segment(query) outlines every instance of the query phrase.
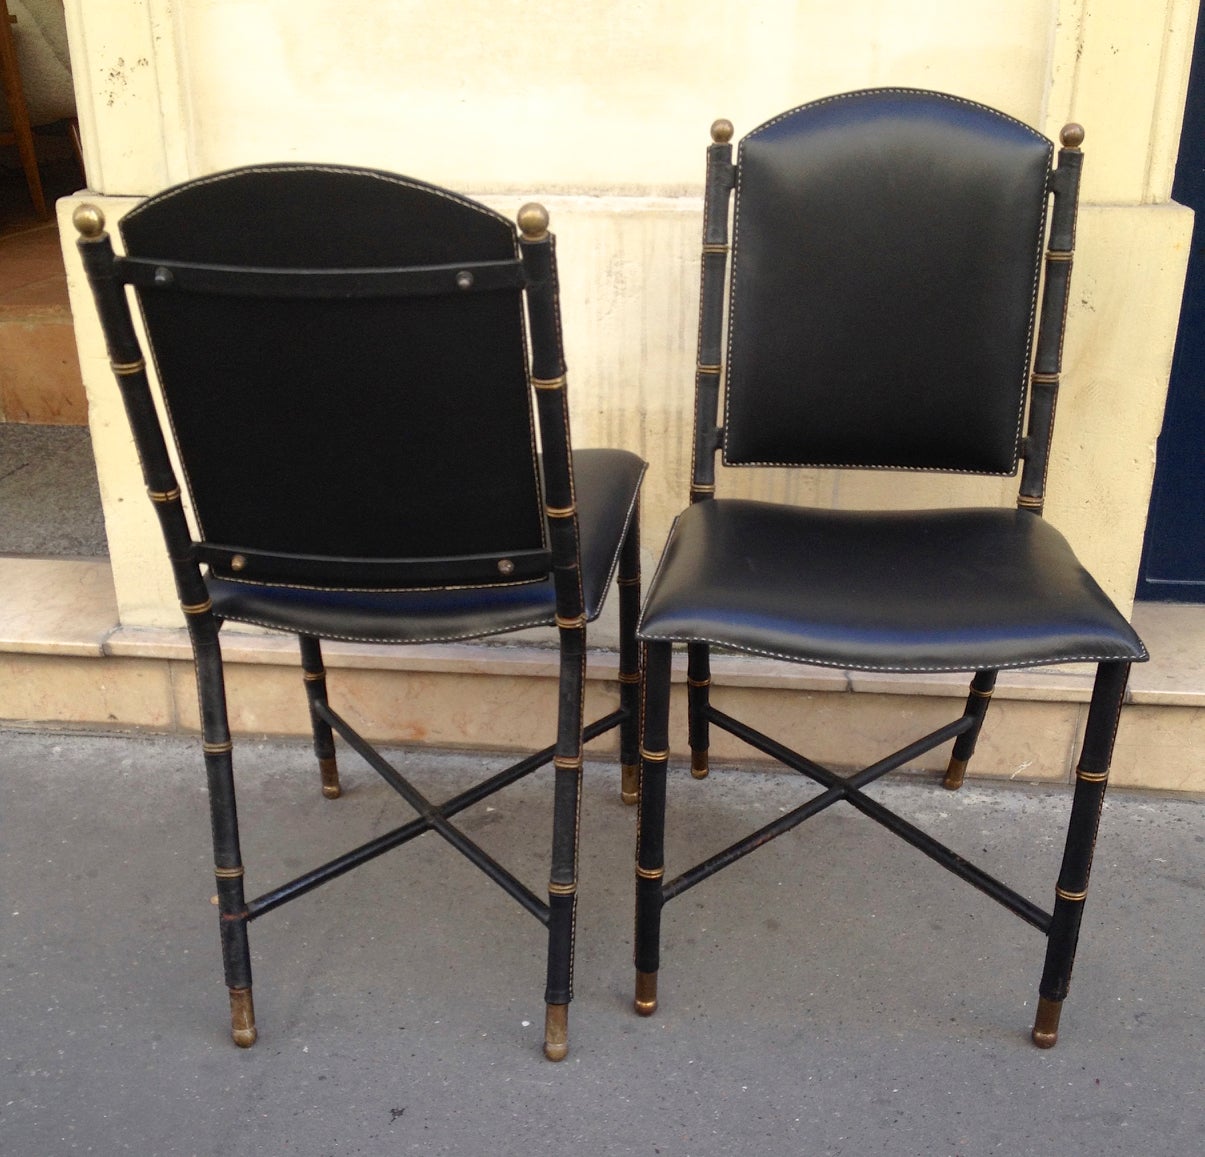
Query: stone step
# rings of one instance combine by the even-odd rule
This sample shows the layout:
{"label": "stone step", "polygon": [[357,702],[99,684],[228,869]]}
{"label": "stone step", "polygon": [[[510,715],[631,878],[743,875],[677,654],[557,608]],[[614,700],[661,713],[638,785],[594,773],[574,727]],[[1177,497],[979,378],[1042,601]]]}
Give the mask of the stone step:
{"label": "stone step", "polygon": [[[0,558],[0,724],[195,733],[198,729],[196,691],[187,636],[182,630],[137,630],[119,626],[109,566],[104,560]],[[394,743],[496,750],[542,747],[553,733],[557,694],[556,652],[533,644],[388,647],[331,643],[323,645],[333,706],[370,738]],[[961,713],[967,681],[958,675],[909,676],[830,671],[731,655],[716,655],[712,666],[718,704],[813,758],[840,768],[869,763]],[[1134,618],[1155,659],[1135,667],[1115,753],[1112,781],[1117,786],[1205,793],[1205,665],[1205,608],[1140,603]],[[1090,694],[1091,671],[1073,668],[1002,674],[970,776],[1016,783],[1070,782]],[[294,639],[270,633],[241,633],[231,626],[222,633],[233,731],[246,735],[306,735],[309,722]],[[592,652],[586,710],[602,715],[615,700],[618,663],[613,651]],[[717,730],[712,749],[714,762],[765,767],[756,754]],[[685,662],[677,664],[672,723],[676,758],[685,757]],[[918,771],[940,771],[948,753],[938,748],[913,766]],[[609,735],[596,750],[612,750],[615,738]]]}

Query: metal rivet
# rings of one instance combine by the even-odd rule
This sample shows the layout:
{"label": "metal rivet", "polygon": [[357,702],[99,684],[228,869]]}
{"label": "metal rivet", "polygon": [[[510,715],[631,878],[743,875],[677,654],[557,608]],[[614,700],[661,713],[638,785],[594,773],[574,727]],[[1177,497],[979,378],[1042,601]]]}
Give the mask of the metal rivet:
{"label": "metal rivet", "polygon": [[474,283],[474,277],[472,273],[468,271],[460,271],[456,277],[456,284],[459,289],[464,290],[470,289]]}
{"label": "metal rivet", "polygon": [[158,285],[170,285],[174,280],[174,276],[171,270],[165,267],[157,267],[154,273],[154,282]]}
{"label": "metal rivet", "polygon": [[515,567],[513,561],[509,559],[501,559],[497,564],[497,568],[502,575],[509,576],[514,572]]}
{"label": "metal rivet", "polygon": [[232,557],[230,564],[232,570],[237,572],[246,569],[247,561],[244,555],[237,554]]}

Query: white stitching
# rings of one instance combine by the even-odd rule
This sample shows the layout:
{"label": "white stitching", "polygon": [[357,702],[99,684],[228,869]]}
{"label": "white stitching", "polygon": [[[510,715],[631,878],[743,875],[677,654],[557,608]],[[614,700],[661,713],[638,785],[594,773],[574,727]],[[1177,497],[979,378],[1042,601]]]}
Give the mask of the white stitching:
{"label": "white stitching", "polygon": [[188,181],[167,189],[146,199],[123,216],[122,221],[131,219],[153,204],[161,204],[191,189],[236,178],[249,173],[310,172],[364,176],[416,190],[428,192],[472,210],[483,216],[504,222],[513,232],[514,226],[504,215],[468,198],[428,183],[377,170],[353,166],[319,165],[300,163],[280,163],[278,164],[244,166]]}
{"label": "white stitching", "polygon": [[[860,90],[807,102],[778,115],[746,134],[738,147],[737,179],[735,190],[733,240],[729,276],[730,282],[729,327],[724,377],[724,421],[726,429],[730,425],[729,402],[730,398],[729,381],[733,344],[733,320],[736,312],[736,271],[738,258],[740,217],[739,210],[744,168],[739,162],[745,142],[802,110],[874,94],[898,94],[928,96],[988,112],[1021,128],[1046,144],[1048,180],[1053,157],[1053,145],[1045,136],[1023,122],[987,105],[948,94],[916,88],[887,87]],[[890,470],[984,476],[1012,477],[1017,473],[1019,457],[1015,447],[1011,469],[1001,471],[919,466],[850,463],[761,461],[736,463],[728,461],[726,441],[720,457],[724,466],[790,466],[826,469],[857,469]],[[1037,302],[1047,218],[1048,196],[1043,203],[1035,261],[1033,289],[1014,444],[1018,448],[1021,442],[1028,391],[1028,377],[1033,355],[1034,330],[1037,319]]]}
{"label": "white stitching", "polygon": [[638,626],[638,637],[643,641],[696,643],[701,642],[741,652],[810,665],[837,669],[907,673],[932,673],[957,672],[986,669],[1013,670],[1075,662],[1142,662],[1150,658],[1144,645],[1140,645],[1141,657],[1136,658],[1101,655],[1070,655],[1018,662],[999,662],[995,660],[974,660],[958,665],[879,665],[827,660],[788,654],[744,645],[725,640],[700,635],[680,636],[650,635]]}
{"label": "white stitching", "polygon": [[[550,627],[556,625],[551,617],[532,620],[510,625],[504,628],[470,633],[416,637],[392,637],[345,634],[323,631],[317,633],[320,638],[340,641],[406,645],[426,643],[463,641],[505,634],[534,627]],[[299,628],[286,626],[250,616],[223,612],[219,616],[225,620],[251,624],[288,634],[298,634]],[[305,633],[315,633],[306,629]]]}
{"label": "white stitching", "polygon": [[672,524],[660,559],[648,588],[649,596],[638,622],[636,632],[638,640],[648,642],[706,643],[737,651],[793,662],[836,669],[912,673],[932,672],[936,673],[986,669],[1009,670],[1052,665],[1069,662],[1141,662],[1149,660],[1149,654],[1144,644],[1139,639],[1139,657],[1129,658],[1114,656],[1074,655],[1012,663],[1000,663],[993,661],[972,661],[963,666],[883,665],[865,664],[817,659],[738,644],[731,641],[696,635],[684,636],[651,635],[644,629],[645,615],[666,564],[681,515]]}

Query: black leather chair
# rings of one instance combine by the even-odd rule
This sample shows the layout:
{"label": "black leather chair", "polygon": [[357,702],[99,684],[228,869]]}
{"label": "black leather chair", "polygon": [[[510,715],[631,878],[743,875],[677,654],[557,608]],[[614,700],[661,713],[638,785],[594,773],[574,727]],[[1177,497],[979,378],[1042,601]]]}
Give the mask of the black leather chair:
{"label": "black leather chair", "polygon": [[[1054,171],[1051,143],[1022,123],[984,106],[935,92],[891,89],[856,92],[804,105],[769,121],[745,137],[732,164],[731,123],[715,122],[707,172],[692,501],[673,526],[638,627],[645,669],[637,874],[636,1009],[647,1016],[656,1008],[660,921],[666,902],[838,800],[844,800],[1008,908],[1048,937],[1033,1041],[1051,1047],[1069,980],[1112,747],[1130,663],[1147,658],[1142,643],[1042,513],[1074,239],[1082,128],[1068,125]],[[1098,664],[1053,912],[1045,911],[862,792],[879,777],[952,739],[946,787],[960,786],[999,671],[1073,661]],[[722,712],[709,693],[711,647],[854,671],[975,672],[962,717],[856,773],[843,777]],[[722,852],[666,882],[663,856],[671,648],[687,644],[690,762],[697,778],[708,773],[709,728],[720,727],[821,785],[821,794]],[[848,512],[715,497],[717,450],[726,466],[806,466],[1011,475],[1022,465],[1017,508]],[[724,342],[729,195],[734,190],[731,270]],[[722,377],[725,403],[722,425],[716,413]]]}
{"label": "black leather chair", "polygon": [[[519,214],[522,236],[499,214],[446,190],[391,174],[335,166],[271,165],[220,173],[174,187],[138,205],[119,224],[127,255],[115,257],[99,209],[84,205],[75,214],[79,240],[152,500],[159,515],[195,654],[214,837],[222,948],[236,1044],[249,1046],[256,1040],[248,943],[250,921],[427,830],[436,831],[548,928],[546,1054],[564,1057],[571,992],[583,741],[619,726],[623,761],[635,785],[638,672],[634,629],[639,603],[637,504],[644,463],[624,450],[571,450],[553,242],[543,207],[527,204]],[[536,626],[557,628],[561,660],[556,743],[437,806],[427,799],[329,707],[319,639],[395,644],[473,639]],[[418,818],[251,900],[244,896],[219,630],[228,619],[298,634],[324,794],[340,793],[332,732],[339,733],[418,813]],[[545,902],[452,825],[454,815],[549,762],[555,765],[550,884]],[[583,728],[586,624],[597,616],[618,567],[622,647],[619,708]],[[191,533],[130,314],[125,287],[132,287],[143,317],[197,530]]]}

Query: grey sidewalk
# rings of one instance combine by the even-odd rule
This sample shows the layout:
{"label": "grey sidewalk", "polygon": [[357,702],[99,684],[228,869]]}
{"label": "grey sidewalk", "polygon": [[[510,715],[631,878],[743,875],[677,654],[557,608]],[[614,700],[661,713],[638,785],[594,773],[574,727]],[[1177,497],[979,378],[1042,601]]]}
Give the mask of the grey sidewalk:
{"label": "grey sidewalk", "polygon": [[[667,907],[659,1013],[647,1022],[630,1013],[633,811],[619,803],[616,772],[603,762],[587,766],[577,971],[569,1060],[557,1066],[542,1060],[542,929],[432,835],[259,920],[252,929],[260,1042],[246,1053],[230,1045],[213,907],[205,791],[197,747],[188,740],[0,732],[0,1154],[19,1157],[80,1153],[157,1155],[536,1154],[962,1154],[1196,1154],[1202,1146],[1202,871],[1205,813],[1199,802],[1114,792],[1106,806],[1076,972],[1057,1049],[1042,1053],[1027,1041],[1043,947],[1040,935],[846,807],[829,812]],[[256,892],[405,818],[404,804],[351,756],[345,757],[345,798],[323,801],[307,747],[298,743],[236,744],[249,887]],[[928,779],[877,786],[875,794],[1044,905],[1052,891],[1067,800],[1065,788],[970,787],[953,796]],[[670,869],[723,844],[814,790],[784,776],[716,774],[704,783],[672,777]],[[546,783],[540,776],[465,814],[465,827],[540,891],[549,818]],[[398,758],[440,797],[467,783],[469,763],[459,755],[406,754]]]}

